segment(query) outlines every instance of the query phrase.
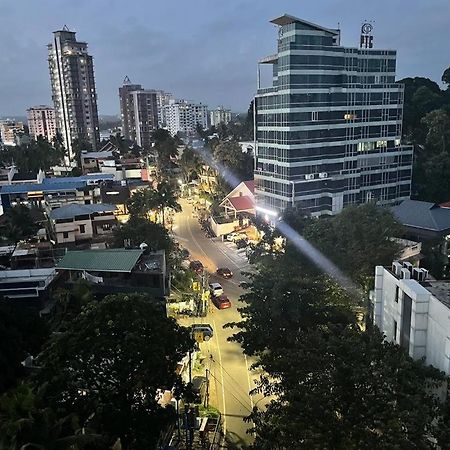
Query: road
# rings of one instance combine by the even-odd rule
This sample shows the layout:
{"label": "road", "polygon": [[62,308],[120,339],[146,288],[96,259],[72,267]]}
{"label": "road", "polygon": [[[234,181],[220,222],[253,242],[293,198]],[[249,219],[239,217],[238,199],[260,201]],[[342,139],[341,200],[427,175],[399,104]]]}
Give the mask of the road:
{"label": "road", "polygon": [[[197,219],[192,216],[193,208],[183,199],[179,201],[184,211],[175,215],[173,233],[182,246],[188,249],[191,254],[191,259],[199,259],[211,275],[210,282],[219,281],[222,285],[225,293],[230,299],[233,305],[230,309],[218,310],[214,307],[205,319],[195,318],[191,322],[199,322],[210,323],[214,330],[214,336],[212,340],[201,344],[202,353],[213,356],[208,359],[208,364],[211,371],[211,381],[214,385],[217,401],[217,406],[224,415],[224,427],[226,434],[227,448],[244,449],[251,442],[253,437],[247,431],[251,425],[243,421],[244,417],[249,415],[253,407],[253,400],[248,392],[254,387],[254,375],[249,369],[251,362],[243,353],[239,344],[227,340],[233,333],[232,329],[222,329],[225,323],[239,321],[240,316],[236,308],[241,304],[238,300],[243,291],[239,284],[245,279],[240,273],[249,269],[249,265],[245,257],[237,252],[235,245],[231,243],[224,243],[206,237],[199,224]],[[232,279],[226,280],[216,277],[215,272],[218,267],[227,267],[233,271],[234,275]]]}

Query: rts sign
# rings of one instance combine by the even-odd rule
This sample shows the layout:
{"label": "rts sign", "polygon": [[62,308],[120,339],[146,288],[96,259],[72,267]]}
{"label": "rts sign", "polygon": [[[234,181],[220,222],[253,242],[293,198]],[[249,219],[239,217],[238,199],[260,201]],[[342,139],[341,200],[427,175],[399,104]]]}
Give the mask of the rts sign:
{"label": "rts sign", "polygon": [[360,44],[360,48],[371,49],[373,48],[373,37],[371,33],[372,33],[373,27],[370,23],[364,23],[361,28]]}

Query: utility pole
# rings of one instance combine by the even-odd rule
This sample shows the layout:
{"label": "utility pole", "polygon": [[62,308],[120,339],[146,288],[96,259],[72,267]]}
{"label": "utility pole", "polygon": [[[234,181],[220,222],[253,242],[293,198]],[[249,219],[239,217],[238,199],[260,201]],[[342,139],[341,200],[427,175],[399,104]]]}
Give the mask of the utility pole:
{"label": "utility pole", "polygon": [[206,369],[206,390],[205,401],[204,405],[207,409],[209,406],[209,369]]}

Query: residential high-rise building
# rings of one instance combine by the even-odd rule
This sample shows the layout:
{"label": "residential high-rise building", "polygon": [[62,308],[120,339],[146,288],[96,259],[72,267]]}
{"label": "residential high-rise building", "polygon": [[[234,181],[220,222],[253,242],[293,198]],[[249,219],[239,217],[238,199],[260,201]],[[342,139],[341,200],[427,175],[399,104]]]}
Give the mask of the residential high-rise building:
{"label": "residential high-rise building", "polygon": [[69,160],[73,160],[74,154],[72,146],[75,139],[86,141],[90,142],[95,150],[99,141],[99,130],[97,106],[97,99],[94,76],[93,59],[88,53],[86,43],[77,41],[74,33],[65,26],[62,30],[54,32],[53,42],[48,45],[50,75],[52,88],[52,96],[54,104],[57,129],[61,134],[68,153]]}
{"label": "residential high-rise building", "polygon": [[55,112],[54,108],[48,107],[50,106],[41,105],[39,106],[32,107],[27,110],[27,116],[29,131],[31,137],[36,140],[40,136],[44,137],[47,141],[52,142],[56,134],[56,127]]}
{"label": "residential high-rise building", "polygon": [[165,120],[164,111],[165,111],[164,107],[174,100],[174,99],[173,95],[162,90],[156,90],[157,97],[158,117],[158,124],[159,128],[164,128],[165,126]]}
{"label": "residential high-rise building", "polygon": [[361,48],[348,48],[340,45],[340,30],[326,28],[289,15],[284,15],[271,21],[279,27],[277,54],[265,58],[258,63],[273,65],[273,86],[268,88],[259,87],[255,98],[256,126],[255,194],[258,207],[281,212],[288,206],[294,206],[314,215],[339,213],[347,204],[374,201],[384,204],[392,204],[408,198],[410,194],[413,148],[401,145],[403,102],[403,86],[395,83],[396,51],[373,49],[372,25],[364,24],[361,30]]}
{"label": "residential high-rise building", "polygon": [[219,106],[217,109],[210,111],[210,125],[213,126],[218,126],[220,123],[227,124],[231,121],[231,110],[227,109],[226,110],[223,106]]}
{"label": "residential high-rise building", "polygon": [[3,145],[9,146],[13,146],[17,145],[16,136],[24,132],[24,127],[22,122],[18,122],[14,120],[5,120],[0,122],[0,140]]}
{"label": "residential high-rise building", "polygon": [[197,104],[184,100],[172,100],[169,104],[164,107],[165,123],[168,130],[172,136],[173,136],[180,132],[189,135],[194,135],[198,124],[204,129],[206,129],[208,124],[207,122],[208,116],[207,105]]}
{"label": "residential high-rise building", "polygon": [[158,128],[158,100],[160,91],[143,89],[141,85],[131,83],[128,77],[126,77],[123,86],[119,88],[119,94],[122,123],[122,132],[125,138],[134,141],[143,148],[149,148],[151,145],[151,134],[154,129]]}

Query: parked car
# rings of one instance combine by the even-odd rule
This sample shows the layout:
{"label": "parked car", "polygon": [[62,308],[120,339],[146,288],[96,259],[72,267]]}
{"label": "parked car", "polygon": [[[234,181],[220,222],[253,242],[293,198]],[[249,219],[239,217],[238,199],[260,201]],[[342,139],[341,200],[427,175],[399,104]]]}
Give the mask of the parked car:
{"label": "parked car", "polygon": [[209,284],[209,288],[212,296],[215,297],[217,297],[223,294],[223,288],[221,284],[216,282],[214,283]]}
{"label": "parked car", "polygon": [[242,239],[247,239],[247,235],[244,233],[240,233],[235,232],[228,234],[226,238],[228,241],[235,242]]}
{"label": "parked car", "polygon": [[202,263],[198,260],[194,260],[193,262],[192,260],[189,266],[193,271],[199,275],[203,273],[204,268]]}
{"label": "parked car", "polygon": [[223,267],[225,268],[219,268],[216,270],[216,274],[226,279],[232,278],[233,274],[233,273],[229,268]]}
{"label": "parked car", "polygon": [[209,324],[193,324],[191,327],[192,335],[194,335],[194,333],[199,333],[199,332],[203,333],[203,338],[205,341],[209,341],[213,336],[213,329],[211,325]]}
{"label": "parked car", "polygon": [[215,304],[218,309],[227,309],[231,307],[231,302],[228,297],[224,294],[221,295],[217,297],[213,297],[211,301]]}
{"label": "parked car", "polygon": [[184,259],[188,259],[190,255],[190,253],[187,249],[183,248],[181,248],[180,253],[182,258]]}
{"label": "parked car", "polygon": [[196,376],[192,378],[192,385],[193,403],[200,404],[204,402],[207,390],[207,385],[208,381],[206,377],[200,376]]}
{"label": "parked car", "polygon": [[246,247],[247,247],[248,243],[249,242],[245,239],[242,239],[235,241],[235,243],[238,249],[242,249]]}

